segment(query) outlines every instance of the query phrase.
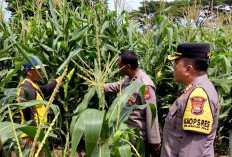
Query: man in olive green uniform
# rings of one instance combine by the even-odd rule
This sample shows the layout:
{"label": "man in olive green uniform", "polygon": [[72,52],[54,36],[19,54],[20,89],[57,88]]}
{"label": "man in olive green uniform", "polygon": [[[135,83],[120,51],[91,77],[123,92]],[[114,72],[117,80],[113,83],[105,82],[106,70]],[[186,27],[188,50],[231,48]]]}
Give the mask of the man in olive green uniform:
{"label": "man in olive green uniform", "polygon": [[[155,85],[154,84],[152,80],[139,68],[138,67],[138,60],[136,55],[133,51],[129,50],[125,50],[119,54],[119,58],[118,63],[122,73],[126,75],[122,81],[122,90],[124,90],[132,81],[136,81],[141,82],[145,84],[146,88],[144,96],[142,96],[140,91],[136,91],[130,98],[126,105],[131,106],[135,104],[139,105],[152,103],[152,104],[156,105]],[[129,118],[128,119],[125,123],[130,127],[139,128],[141,132],[141,135],[144,141],[148,143],[147,154],[149,154],[148,150],[151,153],[160,148],[160,143],[161,141],[159,127],[158,118],[157,116],[155,120],[151,129],[152,115],[150,108],[151,107],[147,107],[143,110],[135,110],[131,113]],[[113,83],[107,83],[104,85],[104,89],[106,93],[112,92],[116,93],[120,91],[120,82],[115,82]]]}
{"label": "man in olive green uniform", "polygon": [[187,86],[185,89],[173,104],[169,110],[169,112],[165,120],[163,135],[163,142],[161,152],[161,157],[214,157],[214,150],[213,145],[215,137],[218,124],[219,112],[219,104],[218,95],[212,83],[208,78],[207,73],[207,69],[209,64],[210,48],[210,44],[200,43],[187,43],[178,45],[176,54],[167,56],[169,60],[175,60],[174,71],[174,80]]}

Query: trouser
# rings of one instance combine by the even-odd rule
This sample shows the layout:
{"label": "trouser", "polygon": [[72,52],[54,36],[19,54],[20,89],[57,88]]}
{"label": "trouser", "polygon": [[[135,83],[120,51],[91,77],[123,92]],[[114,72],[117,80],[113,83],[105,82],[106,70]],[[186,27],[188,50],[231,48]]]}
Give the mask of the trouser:
{"label": "trouser", "polygon": [[0,150],[0,157],[4,157],[3,150]]}
{"label": "trouser", "polygon": [[232,130],[230,131],[229,132],[229,144],[230,152],[230,156],[232,157]]}
{"label": "trouser", "polygon": [[[22,148],[24,149],[28,146],[33,144],[34,139],[30,137],[22,137],[21,139],[23,142],[24,143]],[[45,154],[44,150],[42,149],[39,154],[39,157],[46,157]],[[11,153],[11,157],[17,157],[16,153],[13,151]],[[37,151],[39,146],[36,146],[35,150],[35,154],[33,155],[35,155]]]}

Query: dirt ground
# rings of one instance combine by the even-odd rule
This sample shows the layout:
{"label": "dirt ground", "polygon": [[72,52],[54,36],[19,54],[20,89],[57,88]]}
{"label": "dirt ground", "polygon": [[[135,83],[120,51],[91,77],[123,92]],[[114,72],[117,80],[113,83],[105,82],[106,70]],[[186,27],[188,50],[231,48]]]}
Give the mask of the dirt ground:
{"label": "dirt ground", "polygon": [[[60,148],[61,149],[57,148],[59,149],[54,149],[52,152],[52,156],[55,157],[62,157],[63,156],[62,153],[62,149]],[[76,157],[85,157],[85,153],[86,152],[82,151],[77,153],[73,156]],[[68,156],[66,157],[71,156],[71,152],[68,152],[67,155]]]}

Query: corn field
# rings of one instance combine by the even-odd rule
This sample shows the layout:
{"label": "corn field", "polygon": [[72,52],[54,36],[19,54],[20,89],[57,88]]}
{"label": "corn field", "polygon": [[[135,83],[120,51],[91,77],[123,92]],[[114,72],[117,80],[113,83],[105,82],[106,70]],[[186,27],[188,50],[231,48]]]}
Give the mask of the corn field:
{"label": "corn field", "polygon": [[[123,50],[130,49],[138,53],[139,65],[152,79],[156,86],[156,93],[158,97],[157,108],[159,116],[161,130],[164,124],[164,118],[168,114],[168,109],[184,88],[173,81],[173,63],[167,60],[167,55],[175,53],[178,44],[185,42],[206,42],[211,44],[211,51],[212,55],[208,73],[218,92],[220,100],[220,120],[215,145],[216,152],[228,156],[228,130],[224,124],[231,106],[232,70],[231,64],[232,58],[232,40],[231,25],[212,28],[206,27],[197,27],[191,24],[190,20],[186,20],[186,24],[176,24],[164,15],[159,15],[149,22],[148,30],[143,30],[137,22],[129,19],[129,14],[125,11],[119,14],[115,11],[109,12],[105,1],[90,2],[81,1],[79,6],[73,9],[71,2],[50,0],[47,2],[37,1],[32,8],[33,15],[29,17],[24,16],[22,7],[18,5],[17,11],[8,22],[0,19],[0,97],[1,101],[0,110],[0,134],[4,144],[3,149],[5,155],[9,157],[13,149],[18,156],[31,156],[36,142],[41,142],[40,147],[44,149],[47,156],[56,156],[53,151],[59,148],[61,152],[59,156],[120,156],[144,156],[144,144],[139,135],[139,130],[130,128],[123,123],[135,108],[143,109],[147,105],[141,105],[130,108],[123,106],[134,92],[139,89],[144,92],[144,84],[133,83],[123,91],[116,96],[105,94],[103,88],[105,82],[113,82],[122,79],[117,64],[118,53]],[[20,103],[16,103],[16,93],[25,76],[22,66],[25,61],[29,61],[32,56],[49,67],[42,69],[45,76],[41,84],[50,82],[62,74],[63,82],[58,83],[56,93],[46,98],[47,101],[31,101]],[[49,122],[35,127],[28,125],[29,123],[20,124],[20,117],[19,110],[31,106],[42,103],[47,105],[47,113],[50,107],[54,113],[49,116]],[[33,144],[23,149],[21,147],[22,143],[20,136],[23,132],[32,137],[37,137]],[[137,146],[133,145],[133,137],[137,138]],[[88,84],[94,84],[94,88],[88,88]],[[48,10],[42,9],[45,4]]]}

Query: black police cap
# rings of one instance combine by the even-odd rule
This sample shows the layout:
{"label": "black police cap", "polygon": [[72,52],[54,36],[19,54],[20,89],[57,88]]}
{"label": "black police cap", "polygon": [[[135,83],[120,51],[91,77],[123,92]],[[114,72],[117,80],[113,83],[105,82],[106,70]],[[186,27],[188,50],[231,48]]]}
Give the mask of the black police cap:
{"label": "black police cap", "polygon": [[170,55],[168,57],[169,60],[174,60],[180,58],[187,58],[204,59],[209,59],[210,55],[211,55],[210,50],[210,44],[206,43],[185,43],[178,45],[176,54]]}

